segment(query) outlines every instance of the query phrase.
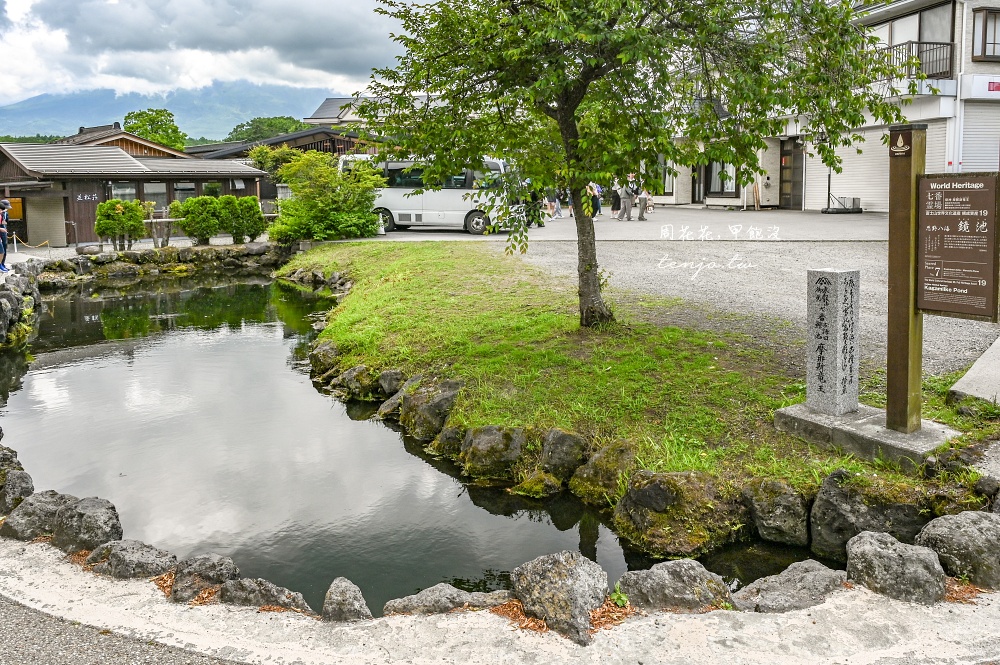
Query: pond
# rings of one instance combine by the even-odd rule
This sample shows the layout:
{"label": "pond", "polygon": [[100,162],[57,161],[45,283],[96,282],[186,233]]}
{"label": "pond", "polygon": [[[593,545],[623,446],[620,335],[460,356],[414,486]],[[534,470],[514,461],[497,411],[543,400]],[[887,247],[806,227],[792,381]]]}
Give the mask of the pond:
{"label": "pond", "polygon": [[[565,549],[580,551],[603,566],[612,582],[629,568],[646,567],[654,562],[624,550],[602,516],[567,493],[544,502],[521,499],[501,489],[465,484],[454,464],[425,455],[422,445],[371,416],[375,406],[340,402],[312,387],[305,355],[315,334],[312,313],[326,311],[334,304],[273,283],[185,284],[133,292],[86,293],[46,301],[30,365],[22,355],[0,357],[0,395],[7,401],[0,414],[6,445],[15,449],[38,490],[53,489],[79,496],[101,496],[116,504],[127,538],[142,540],[184,557],[212,551],[233,557],[245,577],[262,577],[301,593],[317,611],[331,580],[342,575],[358,584],[374,614],[379,615],[385,602],[444,581],[469,590],[491,590],[509,585],[509,571],[534,557]],[[745,583],[806,557],[806,552],[756,545],[715,554],[708,567]]]}

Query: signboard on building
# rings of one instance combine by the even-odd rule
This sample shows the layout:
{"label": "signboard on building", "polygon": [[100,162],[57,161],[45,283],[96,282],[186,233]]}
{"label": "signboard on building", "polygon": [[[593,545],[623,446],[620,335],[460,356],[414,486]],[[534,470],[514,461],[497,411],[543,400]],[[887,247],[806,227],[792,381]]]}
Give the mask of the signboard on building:
{"label": "signboard on building", "polygon": [[918,309],[925,313],[998,322],[1000,315],[1000,235],[997,231],[998,213],[1000,209],[1000,173],[969,173],[965,174],[937,174],[921,176],[918,182],[916,292]]}

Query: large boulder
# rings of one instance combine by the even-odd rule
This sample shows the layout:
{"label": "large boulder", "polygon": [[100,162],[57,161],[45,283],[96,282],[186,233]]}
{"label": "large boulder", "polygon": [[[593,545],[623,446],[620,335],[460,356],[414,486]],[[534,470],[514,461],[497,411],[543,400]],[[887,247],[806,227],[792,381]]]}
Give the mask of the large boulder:
{"label": "large boulder", "polygon": [[325,596],[322,612],[323,620],[335,622],[353,622],[371,619],[372,615],[363,597],[361,590],[356,585],[346,578],[338,577],[331,584]]}
{"label": "large boulder", "polygon": [[284,608],[312,614],[313,612],[304,599],[301,593],[293,592],[286,588],[278,586],[264,579],[231,579],[223,582],[218,594],[219,602],[232,605],[259,607],[267,606]]}
{"label": "large boulder", "polygon": [[635,452],[633,448],[628,442],[620,441],[611,444],[597,452],[584,464],[575,471],[568,485],[571,492],[585,501],[594,505],[607,506],[612,498],[617,496],[621,479],[628,476],[636,467]]}
{"label": "large boulder", "polygon": [[508,490],[513,494],[540,499],[555,495],[562,491],[563,488],[560,479],[540,469],[537,469],[521,482],[513,487]]}
{"label": "large boulder", "polygon": [[5,472],[7,477],[0,485],[0,515],[6,515],[16,508],[26,498],[33,494],[34,488],[31,476],[23,470],[12,469]]}
{"label": "large boulder", "polygon": [[486,426],[467,430],[458,459],[465,474],[479,478],[510,478],[511,469],[518,459],[526,444],[526,435],[522,428],[505,428],[494,426]]}
{"label": "large boulder", "polygon": [[237,580],[241,578],[240,572],[231,558],[212,553],[189,558],[178,563],[170,599],[174,602],[189,602],[204,590],[221,585],[230,580]]}
{"label": "large boulder", "polygon": [[789,485],[781,481],[767,480],[748,486],[744,491],[744,497],[750,510],[751,516],[760,538],[764,540],[798,546],[807,546],[809,542],[809,515],[810,503],[808,499],[797,492]]}
{"label": "large boulder", "polygon": [[849,580],[862,584],[877,593],[900,600],[923,604],[932,604],[943,600],[945,592],[945,574],[934,551],[925,547],[905,544],[886,533],[865,531],[852,538],[847,544],[847,572]]}
{"label": "large boulder", "polygon": [[78,501],[77,497],[49,490],[41,493],[35,493],[28,497],[15,508],[0,527],[0,536],[25,541],[29,541],[41,536],[51,535],[54,531],[57,512],[64,506]]}
{"label": "large boulder", "polygon": [[948,515],[936,518],[926,525],[915,540],[916,544],[936,551],[942,565],[949,575],[966,578],[972,583],[986,588],[1000,589],[1000,514],[971,511],[967,511],[954,515]]}
{"label": "large boulder", "polygon": [[425,448],[425,451],[433,455],[445,456],[454,459],[458,457],[461,452],[462,444],[465,439],[466,434],[466,430],[462,428],[446,426],[441,431]]}
{"label": "large boulder", "polygon": [[547,431],[543,440],[539,466],[541,470],[563,481],[569,480],[575,471],[585,462],[587,445],[585,440],[578,434],[556,428]]}
{"label": "large boulder", "polygon": [[511,594],[507,591],[496,591],[488,593],[480,592],[466,592],[446,583],[440,583],[413,595],[388,601],[384,607],[383,614],[432,614],[445,613],[458,608],[478,609],[494,607],[510,600]]}
{"label": "large boulder", "polygon": [[866,498],[861,492],[845,484],[851,475],[846,470],[838,470],[825,479],[813,504],[810,516],[811,550],[819,556],[842,562],[847,560],[846,544],[853,537],[864,531],[887,532],[903,543],[913,543],[915,537],[929,520],[918,505],[883,501]]}
{"label": "large boulder", "polygon": [[167,572],[177,564],[177,556],[136,540],[120,540],[109,542],[94,548],[85,563],[94,567],[92,571],[120,579],[143,578],[155,577]]}
{"label": "large boulder", "polygon": [[410,436],[422,441],[430,441],[441,431],[453,406],[463,383],[456,380],[449,380],[436,385],[421,386],[412,391],[403,391],[399,420]]}
{"label": "large boulder", "polygon": [[397,369],[383,370],[379,375],[378,380],[378,385],[382,395],[389,396],[395,395],[402,388],[406,381],[403,372]]}
{"label": "large boulder", "polygon": [[709,474],[697,472],[656,473],[642,469],[633,474],[626,493],[614,509],[613,522],[619,534],[643,550],[658,556],[671,557],[695,557],[741,537],[748,519],[746,507],[740,502],[728,499],[719,492],[713,478]]}
{"label": "large boulder", "polygon": [[833,570],[814,560],[809,559],[791,564],[786,570],[777,575],[761,578],[749,584],[733,594],[734,605],[741,611],[768,613],[777,613],[806,608],[823,603],[830,594],[842,588],[847,579],[847,572],[840,570]]}
{"label": "large boulder", "polygon": [[371,373],[365,365],[358,365],[345,371],[328,384],[333,388],[339,388],[349,398],[361,400],[377,400],[381,396],[378,378]]}
{"label": "large boulder", "polygon": [[414,390],[421,380],[421,375],[417,375],[409,379],[378,408],[377,416],[382,419],[398,420],[400,416],[400,411],[404,395]]}
{"label": "large boulder", "polygon": [[546,621],[549,627],[579,644],[584,645],[590,643],[591,613],[604,603],[608,589],[607,575],[601,567],[578,552],[563,551],[555,554],[544,555],[517,567],[511,574],[514,595],[522,604],[526,613]]}
{"label": "large boulder", "polygon": [[338,351],[334,342],[328,339],[322,339],[315,344],[308,356],[312,369],[313,375],[322,375],[329,371],[335,367]]}
{"label": "large boulder", "polygon": [[85,550],[90,551],[107,542],[122,539],[123,531],[116,508],[110,501],[96,497],[88,497],[65,505],[58,509],[54,521],[52,545],[70,554]]}
{"label": "large boulder", "polygon": [[651,569],[626,572],[619,581],[621,591],[627,595],[631,604],[642,609],[681,612],[694,612],[731,605],[733,600],[728,586],[720,576],[706,570],[702,564],[692,559],[682,559],[657,563]]}
{"label": "large boulder", "polygon": [[[4,484],[7,472],[13,470],[24,470],[18,459],[16,451],[10,448],[0,446],[0,487]],[[2,434],[0,434],[0,439],[2,439]]]}

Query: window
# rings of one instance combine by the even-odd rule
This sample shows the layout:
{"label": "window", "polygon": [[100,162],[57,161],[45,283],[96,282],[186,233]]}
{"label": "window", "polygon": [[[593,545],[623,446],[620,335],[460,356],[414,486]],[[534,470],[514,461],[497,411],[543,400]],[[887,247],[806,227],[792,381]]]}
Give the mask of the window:
{"label": "window", "polygon": [[443,184],[444,189],[466,189],[466,173],[462,172],[461,174],[457,174],[446,178]]}
{"label": "window", "polygon": [[160,210],[168,205],[167,198],[167,187],[165,182],[148,182],[143,184],[143,200],[153,202],[156,210]]}
{"label": "window", "polygon": [[972,61],[1000,61],[1000,9],[983,8],[974,11],[973,18],[973,28]]}
{"label": "window", "polygon": [[735,178],[735,166],[718,162],[713,162],[708,166],[709,174],[709,185],[707,194],[710,196],[731,197],[736,197],[738,193],[737,184]]}
{"label": "window", "polygon": [[667,164],[663,170],[663,194],[667,196],[672,196],[674,193],[675,176],[667,168],[673,166],[672,164]]}
{"label": "window", "polygon": [[195,183],[191,182],[178,182],[173,184],[173,199],[182,202],[187,199],[195,196]]}
{"label": "window", "polygon": [[947,43],[952,42],[952,19],[954,10],[951,3],[939,5],[883,23],[872,26],[871,31],[885,46],[894,46],[904,44],[908,42]]}
{"label": "window", "polygon": [[206,182],[202,184],[202,192],[204,196],[220,197],[222,194],[222,184],[219,182]]}
{"label": "window", "polygon": [[132,182],[111,182],[111,198],[126,201],[132,201],[137,199],[137,192],[136,183]]}

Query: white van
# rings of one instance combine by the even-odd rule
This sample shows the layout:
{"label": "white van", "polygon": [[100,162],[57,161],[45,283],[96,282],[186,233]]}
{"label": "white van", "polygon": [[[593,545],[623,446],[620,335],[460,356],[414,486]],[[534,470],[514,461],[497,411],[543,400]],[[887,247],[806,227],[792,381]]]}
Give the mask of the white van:
{"label": "white van", "polygon": [[[446,179],[439,190],[426,190],[416,195],[412,192],[424,186],[421,169],[412,161],[391,161],[378,164],[386,180],[386,187],[380,191],[373,210],[382,217],[384,229],[388,231],[418,226],[462,228],[473,234],[485,234],[491,222],[485,210],[489,201],[483,193],[498,176],[507,170],[503,161],[487,158],[485,162],[485,171],[466,169]],[[372,158],[368,154],[341,157],[341,169],[347,162]]]}

